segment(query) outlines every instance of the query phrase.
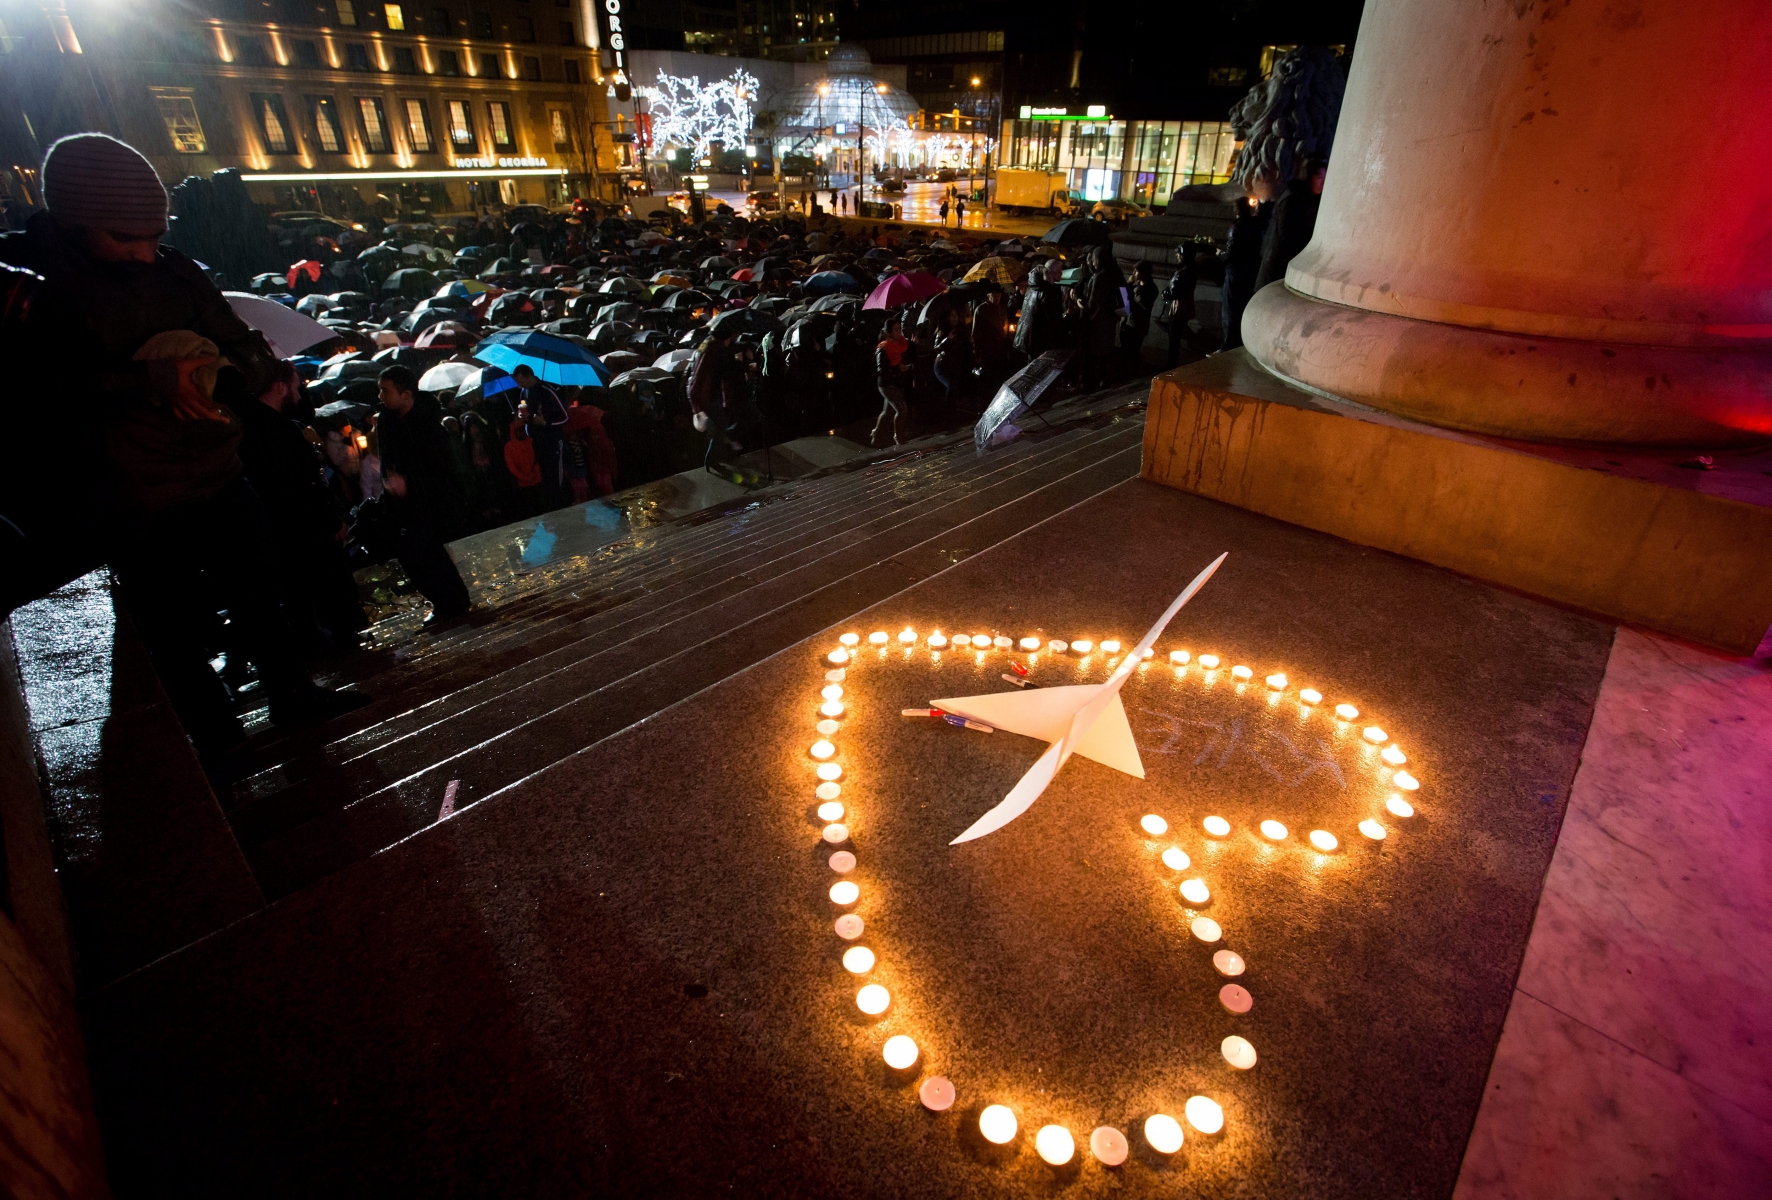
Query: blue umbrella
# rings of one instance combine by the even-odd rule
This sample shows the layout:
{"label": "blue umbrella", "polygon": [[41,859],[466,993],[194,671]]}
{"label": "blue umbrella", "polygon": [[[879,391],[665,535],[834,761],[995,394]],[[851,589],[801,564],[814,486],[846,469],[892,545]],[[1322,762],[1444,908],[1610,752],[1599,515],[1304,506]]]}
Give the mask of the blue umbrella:
{"label": "blue umbrella", "polygon": [[860,293],[863,289],[858,280],[850,273],[833,271],[822,271],[811,276],[804,285],[804,294],[817,296],[838,292]]}
{"label": "blue umbrella", "polygon": [[595,355],[565,338],[533,330],[506,330],[490,336],[475,347],[472,354],[477,361],[514,372],[518,366],[527,365],[542,382],[567,386],[606,387],[612,374]]}

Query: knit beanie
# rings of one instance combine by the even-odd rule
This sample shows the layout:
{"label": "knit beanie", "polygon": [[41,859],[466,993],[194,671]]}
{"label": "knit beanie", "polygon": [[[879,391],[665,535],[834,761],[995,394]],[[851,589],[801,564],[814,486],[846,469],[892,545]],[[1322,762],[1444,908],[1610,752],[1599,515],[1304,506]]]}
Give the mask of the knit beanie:
{"label": "knit beanie", "polygon": [[46,209],[61,223],[141,236],[163,233],[167,228],[167,195],[153,167],[141,153],[126,143],[100,133],[83,133],[61,138],[50,147],[42,167],[42,185]]}

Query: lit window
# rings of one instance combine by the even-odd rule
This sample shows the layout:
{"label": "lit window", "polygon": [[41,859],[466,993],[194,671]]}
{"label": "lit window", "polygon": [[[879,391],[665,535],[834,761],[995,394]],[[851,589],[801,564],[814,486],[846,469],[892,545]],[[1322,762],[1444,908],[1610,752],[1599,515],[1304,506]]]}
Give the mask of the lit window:
{"label": "lit window", "polygon": [[565,112],[559,108],[550,110],[551,127],[555,148],[561,150],[570,149],[571,143]]}
{"label": "lit window", "polygon": [[416,99],[408,99],[404,103],[411,145],[415,153],[429,153],[435,150],[434,137],[428,115],[428,108],[424,101]]}
{"label": "lit window", "polygon": [[368,97],[357,100],[364,139],[365,149],[371,152],[386,153],[389,148],[388,134],[382,102],[379,98]]}
{"label": "lit window", "polygon": [[488,102],[488,113],[493,145],[498,149],[507,151],[515,146],[509,103],[501,101]]}
{"label": "lit window", "polygon": [[448,121],[450,140],[455,151],[471,154],[477,153],[479,148],[469,103],[465,101],[451,100],[447,102]]}
{"label": "lit window", "polygon": [[252,94],[252,103],[267,152],[274,154],[287,154],[292,152],[292,142],[281,96],[273,94]]}
{"label": "lit window", "polygon": [[203,154],[206,149],[206,143],[191,93],[184,89],[151,89],[174,151],[183,154]]}
{"label": "lit window", "polygon": [[387,28],[391,31],[404,31],[404,18],[402,8],[399,4],[383,4]]}
{"label": "lit window", "polygon": [[343,26],[356,26],[357,20],[353,0],[336,0],[336,8],[339,24]]}
{"label": "lit window", "polygon": [[346,149],[335,103],[331,97],[319,96],[309,96],[308,101],[310,114],[316,133],[318,143],[322,151],[328,153],[342,153]]}

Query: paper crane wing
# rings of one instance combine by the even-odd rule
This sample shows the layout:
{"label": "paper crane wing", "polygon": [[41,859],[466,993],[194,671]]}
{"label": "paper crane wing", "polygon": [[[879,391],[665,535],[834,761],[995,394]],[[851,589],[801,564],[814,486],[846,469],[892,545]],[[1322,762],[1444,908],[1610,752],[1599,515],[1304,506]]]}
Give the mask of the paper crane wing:
{"label": "paper crane wing", "polygon": [[[1046,750],[1003,801],[985,814],[950,844],[959,844],[988,835],[1021,815],[1035,802],[1073,752],[1142,778],[1144,774],[1119,696],[1120,688],[1176,614],[1211,577],[1228,556],[1228,552],[1215,559],[1184,590],[1123,660],[1104,684],[1038,690],[935,702],[936,706],[1001,728],[1051,740]],[[986,710],[996,711],[1004,720],[985,715]]]}

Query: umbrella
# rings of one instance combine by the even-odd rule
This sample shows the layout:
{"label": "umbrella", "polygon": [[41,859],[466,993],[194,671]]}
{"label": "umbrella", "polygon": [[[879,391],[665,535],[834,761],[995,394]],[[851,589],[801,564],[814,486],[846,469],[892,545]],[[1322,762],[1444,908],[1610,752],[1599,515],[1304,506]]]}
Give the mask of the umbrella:
{"label": "umbrella", "polygon": [[539,328],[544,332],[562,336],[584,336],[592,329],[592,322],[587,318],[580,316],[568,316],[543,323]]}
{"label": "umbrella", "polygon": [[512,292],[500,296],[489,305],[486,311],[487,320],[498,325],[504,325],[522,323],[533,324],[539,315],[539,308],[529,296],[519,292]]}
{"label": "umbrella", "polygon": [[305,259],[293,263],[288,269],[286,276],[288,286],[293,289],[298,285],[298,280],[304,276],[311,282],[318,282],[324,268],[320,262]]}
{"label": "umbrella", "polygon": [[752,282],[754,275],[753,270],[749,268],[741,268],[731,273],[731,278],[736,281],[745,283]]}
{"label": "umbrella", "polygon": [[820,295],[836,292],[861,292],[861,286],[854,276],[845,272],[823,271],[812,275],[803,286],[807,295]]}
{"label": "umbrella", "polygon": [[652,365],[659,370],[675,374],[685,371],[695,355],[695,351],[691,349],[675,349],[659,357]]}
{"label": "umbrella", "polygon": [[618,293],[644,293],[649,292],[647,286],[643,281],[627,276],[618,276],[605,280],[599,287],[599,292],[607,294]]}
{"label": "umbrella", "polygon": [[478,280],[463,279],[444,284],[435,295],[439,297],[453,297],[469,299],[488,290],[488,285]]}
{"label": "umbrella", "polygon": [[1054,225],[1041,239],[1043,243],[1061,246],[1076,246],[1089,245],[1111,246],[1111,232],[1105,222],[1079,218],[1069,218]]}
{"label": "umbrella", "polygon": [[1070,350],[1052,350],[1044,353],[1019,371],[1003,384],[975,426],[974,436],[976,451],[981,454],[991,447],[1013,439],[1021,431],[1011,423],[1014,418],[1032,409],[1063,373],[1074,352]]}
{"label": "umbrella", "polygon": [[640,304],[629,301],[619,301],[614,303],[604,304],[595,314],[597,321],[614,320],[637,323],[645,310]]}
{"label": "umbrella", "polygon": [[420,348],[466,349],[474,343],[479,335],[469,326],[456,320],[447,320],[424,329],[416,339],[414,345]]}
{"label": "umbrella", "polygon": [[593,346],[599,351],[616,349],[631,339],[637,331],[633,325],[618,321],[604,321],[592,327],[588,336]]}
{"label": "umbrella", "polygon": [[440,283],[431,272],[418,268],[407,268],[392,272],[382,282],[381,291],[415,298],[433,295],[439,289]]}
{"label": "umbrella", "polygon": [[820,298],[807,307],[808,313],[834,312],[853,318],[855,308],[863,302],[859,297],[842,294],[832,294]]}
{"label": "umbrella", "polygon": [[609,353],[606,357],[606,368],[614,373],[621,374],[635,369],[652,370],[646,364],[645,356],[629,351],[622,350]]}
{"label": "umbrella", "polygon": [[336,337],[336,331],[273,300],[249,293],[231,291],[223,293],[231,308],[248,326],[262,333],[279,359],[292,357],[309,347]]}
{"label": "umbrella", "polygon": [[737,264],[731,260],[722,256],[715,256],[703,259],[699,265],[702,270],[713,272],[729,272],[735,269]]}
{"label": "umbrella", "polygon": [[687,276],[671,271],[660,271],[652,277],[651,282],[655,285],[671,286],[685,288],[692,286],[692,280]]}
{"label": "umbrella", "polygon": [[700,308],[710,308],[714,306],[713,298],[700,290],[685,290],[672,293],[660,307],[671,310],[690,310]]}
{"label": "umbrella", "polygon": [[1025,273],[1025,266],[1012,259],[993,256],[981,260],[970,268],[963,277],[965,282],[993,282],[1005,288],[1013,288]]}
{"label": "umbrella", "polygon": [[487,267],[479,272],[479,279],[489,281],[498,277],[516,272],[519,268],[515,260],[507,257],[502,257],[492,261]]}
{"label": "umbrella", "polygon": [[864,309],[886,309],[923,301],[945,290],[947,284],[933,275],[922,272],[892,274],[881,281],[865,301]]}
{"label": "umbrella", "polygon": [[496,395],[517,388],[516,384],[507,371],[489,366],[475,370],[463,378],[455,393],[457,400],[467,402]]}
{"label": "umbrella", "polygon": [[810,345],[817,345],[821,348],[828,349],[830,340],[835,334],[838,327],[838,319],[833,314],[823,313],[810,315],[788,329],[782,343],[785,350]]}
{"label": "umbrella", "polygon": [[346,400],[337,400],[316,409],[314,414],[316,426],[339,425],[355,425],[361,427],[373,410],[371,406]]}
{"label": "umbrella", "polygon": [[723,337],[728,330],[764,334],[783,331],[784,324],[773,315],[749,308],[740,308],[718,314],[708,325],[709,333]]}
{"label": "umbrella", "polygon": [[613,379],[610,386],[612,389],[638,382],[659,382],[675,378],[676,372],[652,366],[641,366],[627,370]]}
{"label": "umbrella", "polygon": [[474,359],[512,372],[520,365],[528,365],[543,382],[561,385],[605,386],[611,375],[597,357],[585,349],[561,337],[533,330],[495,333],[473,349]]}
{"label": "umbrella", "polygon": [[418,381],[418,388],[422,391],[438,393],[455,393],[466,378],[480,370],[469,363],[451,361],[442,363],[432,367],[423,374]]}
{"label": "umbrella", "polygon": [[300,299],[295,306],[295,311],[300,314],[316,318],[339,305],[329,297],[318,293],[313,293]]}

